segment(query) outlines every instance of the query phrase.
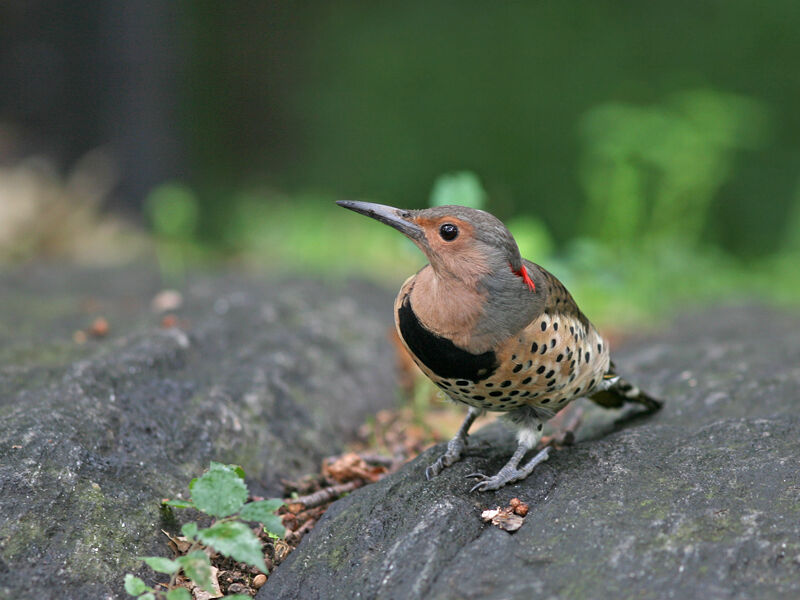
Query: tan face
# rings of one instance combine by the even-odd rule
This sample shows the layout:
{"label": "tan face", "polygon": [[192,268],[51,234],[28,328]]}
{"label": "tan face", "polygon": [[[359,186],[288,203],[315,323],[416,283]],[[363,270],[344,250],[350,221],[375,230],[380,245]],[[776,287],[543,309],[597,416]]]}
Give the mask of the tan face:
{"label": "tan face", "polygon": [[441,276],[449,274],[462,279],[479,278],[489,272],[489,268],[485,258],[480,251],[479,244],[476,239],[474,226],[464,220],[451,216],[446,215],[439,217],[418,216],[412,221],[423,230],[425,237],[425,243],[418,244],[425,253],[436,271]]}

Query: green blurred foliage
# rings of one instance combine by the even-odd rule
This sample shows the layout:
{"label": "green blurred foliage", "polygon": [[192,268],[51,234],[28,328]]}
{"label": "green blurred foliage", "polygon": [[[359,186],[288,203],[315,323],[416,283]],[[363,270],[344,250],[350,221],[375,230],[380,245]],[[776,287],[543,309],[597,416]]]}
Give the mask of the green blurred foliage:
{"label": "green blurred foliage", "polygon": [[384,283],[394,283],[421,267],[425,263],[416,248],[393,230],[357,219],[334,204],[335,197],[318,194],[297,195],[289,197],[265,190],[253,190],[231,198],[229,215],[223,233],[226,250],[242,265],[252,269],[290,275],[295,274],[308,276],[339,277],[354,273],[369,277]]}
{"label": "green blurred foliage", "polygon": [[[248,180],[293,194],[315,190],[410,207],[425,206],[432,181],[441,174],[467,168],[480,176],[490,201],[486,206],[504,220],[523,215],[542,219],[559,247],[587,230],[588,213],[596,214],[587,193],[587,175],[598,158],[587,153],[587,135],[600,141],[589,125],[616,125],[616,114],[624,121],[623,132],[605,132],[608,143],[632,133],[632,123],[639,122],[647,130],[627,150],[666,173],[677,188],[662,185],[658,194],[646,192],[644,223],[692,213],[684,192],[698,192],[708,204],[702,233],[693,222],[687,228],[742,258],[766,255],[778,249],[786,227],[800,165],[800,68],[800,11],[795,0],[755,3],[744,0],[658,0],[646,3],[614,0],[500,3],[411,0],[397,4],[345,0],[334,3],[181,3],[186,40],[191,46],[185,113],[193,171],[203,207],[203,235],[218,239],[232,185]],[[657,184],[652,176],[615,169],[616,187]],[[675,196],[683,207],[654,207],[648,202]],[[688,164],[692,181],[680,181],[682,159]],[[714,158],[692,162],[708,146]],[[653,154],[680,151],[670,158]]]}
{"label": "green blurred foliage", "polygon": [[425,263],[419,251],[393,230],[334,207],[333,199],[355,197],[409,208],[450,203],[482,207],[506,221],[523,254],[561,277],[593,320],[633,324],[688,304],[760,298],[800,304],[800,111],[795,110],[800,93],[800,14],[796,0],[757,4],[743,0],[660,1],[645,3],[611,0],[571,3],[487,3],[410,0],[399,5],[346,0],[335,3],[181,3],[185,40],[191,48],[185,112],[198,211],[197,240],[253,268],[328,277],[357,272],[395,285]]}
{"label": "green blurred foliage", "polygon": [[736,150],[760,150],[769,139],[771,128],[767,109],[754,100],[710,90],[694,90],[670,96],[665,102],[645,107],[621,104],[605,104],[591,110],[581,119],[580,128],[583,145],[581,181],[588,200],[583,217],[583,231],[609,244],[624,246],[654,237],[683,239],[690,246],[699,243],[707,230],[712,202],[733,172]]}
{"label": "green blurred foliage", "polygon": [[473,172],[464,171],[455,173],[441,175],[435,181],[430,196],[429,206],[461,205],[477,209],[485,209],[487,201],[487,195],[478,177]]}
{"label": "green blurred foliage", "polygon": [[177,182],[168,182],[158,186],[149,193],[144,203],[145,212],[151,225],[154,239],[156,256],[163,278],[171,284],[179,284],[187,267],[196,263],[208,254],[197,239],[197,229],[200,216],[200,208],[196,193],[187,185]]}
{"label": "green blurred foliage", "polygon": [[[553,272],[566,284],[587,314],[599,324],[635,328],[688,306],[700,306],[718,302],[776,302],[800,305],[800,246],[796,235],[787,237],[780,252],[745,260],[729,254],[695,234],[691,235],[667,219],[663,228],[656,228],[652,218],[633,222],[644,228],[616,236],[611,225],[607,239],[600,235],[576,237],[559,247],[542,221],[526,215],[507,221],[523,255]],[[261,189],[239,195],[230,200],[230,215],[225,228],[224,254],[245,267],[277,274],[333,278],[357,274],[393,287],[426,263],[422,253],[404,237],[392,229],[334,206],[335,197],[318,194],[288,196]],[[475,174],[461,172],[443,175],[435,181],[430,202],[464,203],[482,197],[483,187]],[[625,211],[630,206],[648,205],[643,193],[657,193],[658,185],[635,187],[628,195],[607,193],[603,203],[595,207],[600,223],[613,213],[633,220]],[[709,200],[692,198],[695,223],[703,224],[708,218]],[[793,209],[800,216],[800,193]],[[694,182],[696,176],[689,174],[682,181]],[[613,187],[613,176],[606,184]]]}
{"label": "green blurred foliage", "polygon": [[198,205],[196,195],[192,189],[186,185],[175,182],[169,182],[161,185],[153,189],[145,200],[145,211],[151,222],[154,233],[159,237],[188,240],[195,237],[198,220]]}

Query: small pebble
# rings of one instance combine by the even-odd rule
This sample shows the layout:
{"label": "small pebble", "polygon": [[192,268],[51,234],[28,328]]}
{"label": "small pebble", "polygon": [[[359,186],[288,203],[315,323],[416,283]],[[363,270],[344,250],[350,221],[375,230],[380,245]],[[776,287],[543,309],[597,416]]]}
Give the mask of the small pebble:
{"label": "small pebble", "polygon": [[103,317],[99,317],[94,320],[90,327],[88,331],[89,335],[96,337],[102,337],[106,336],[109,332],[110,328],[108,321]]}
{"label": "small pebble", "polygon": [[260,588],[266,583],[267,579],[266,575],[262,573],[257,575],[253,578],[253,582],[252,584],[254,588],[258,589]]}

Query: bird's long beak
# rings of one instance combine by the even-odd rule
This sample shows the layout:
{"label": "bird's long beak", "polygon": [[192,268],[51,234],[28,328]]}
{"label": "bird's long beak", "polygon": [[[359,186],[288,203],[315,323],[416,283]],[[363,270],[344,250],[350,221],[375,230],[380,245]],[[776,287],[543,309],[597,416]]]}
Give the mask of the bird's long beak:
{"label": "bird's long beak", "polygon": [[373,203],[357,201],[341,200],[336,202],[338,205],[369,217],[373,218],[398,230],[414,241],[422,243],[425,241],[425,236],[422,228],[413,222],[413,215],[412,211],[399,209],[389,206]]}

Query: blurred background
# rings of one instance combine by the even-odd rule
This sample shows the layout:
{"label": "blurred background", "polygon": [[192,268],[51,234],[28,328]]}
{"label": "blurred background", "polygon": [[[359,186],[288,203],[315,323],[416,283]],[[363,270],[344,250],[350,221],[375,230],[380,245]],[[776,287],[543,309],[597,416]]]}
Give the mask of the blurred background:
{"label": "blurred background", "polygon": [[500,3],[408,0],[404,3],[124,0],[4,0],[0,5],[0,264],[7,267],[41,260],[105,264],[156,261],[167,283],[179,283],[187,268],[223,267],[337,278],[356,273],[393,286],[424,263],[417,250],[393,230],[334,206],[335,198],[364,199],[408,208],[453,202],[486,208],[508,223],[526,257],[547,267],[564,281],[593,321],[627,328],[696,304],[755,300],[800,305],[800,10],[796,1],[608,1]]}

